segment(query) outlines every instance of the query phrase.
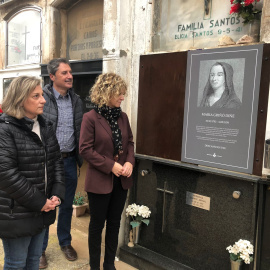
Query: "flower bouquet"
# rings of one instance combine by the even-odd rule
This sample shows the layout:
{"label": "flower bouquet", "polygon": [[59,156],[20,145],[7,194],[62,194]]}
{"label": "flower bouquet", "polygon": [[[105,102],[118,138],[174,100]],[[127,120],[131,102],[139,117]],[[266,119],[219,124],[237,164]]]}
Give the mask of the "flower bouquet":
{"label": "flower bouquet", "polygon": [[151,212],[147,206],[141,205],[136,205],[135,203],[130,205],[126,208],[126,215],[127,217],[130,216],[132,217],[132,222],[131,220],[130,225],[134,228],[140,225],[142,222],[148,225],[150,221],[149,221],[148,217],[149,219]]}
{"label": "flower bouquet", "polygon": [[232,6],[231,7],[230,14],[237,14],[238,18],[240,16],[244,19],[243,23],[246,24],[256,19],[256,15],[260,13],[261,13],[261,11],[256,9],[256,3],[260,1],[261,0],[230,0]]}
{"label": "flower bouquet", "polygon": [[253,261],[253,257],[251,255],[253,254],[254,248],[250,241],[240,239],[237,243],[236,241],[235,243],[232,247],[231,245],[226,248],[226,250],[228,250],[230,254],[230,258],[232,261],[236,261],[240,262],[244,261],[244,263],[249,264]]}

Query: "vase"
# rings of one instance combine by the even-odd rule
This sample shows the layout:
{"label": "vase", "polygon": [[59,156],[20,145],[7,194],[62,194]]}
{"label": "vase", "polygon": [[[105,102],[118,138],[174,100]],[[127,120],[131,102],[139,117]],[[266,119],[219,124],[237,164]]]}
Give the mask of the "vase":
{"label": "vase", "polygon": [[253,38],[253,42],[259,42],[260,40],[260,25],[261,21],[259,16],[256,16],[254,20],[250,21],[248,27],[249,27],[248,31],[248,35]]}
{"label": "vase", "polygon": [[79,217],[85,214],[87,206],[88,206],[88,203],[86,203],[82,205],[75,205],[71,206],[73,207],[73,216],[78,217]]}
{"label": "vase", "polygon": [[132,229],[133,237],[134,244],[138,244],[140,235],[141,225],[140,223],[140,225]]}
{"label": "vase", "polygon": [[243,261],[235,261],[231,260],[231,270],[241,270],[242,269]]}

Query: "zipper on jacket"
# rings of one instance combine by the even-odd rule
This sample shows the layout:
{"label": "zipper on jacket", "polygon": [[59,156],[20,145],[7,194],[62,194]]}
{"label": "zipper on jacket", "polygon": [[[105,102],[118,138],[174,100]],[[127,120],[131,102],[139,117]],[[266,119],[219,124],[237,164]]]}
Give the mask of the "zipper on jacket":
{"label": "zipper on jacket", "polygon": [[46,196],[47,186],[47,180],[48,182],[47,175],[47,146],[45,142],[44,135],[43,137],[43,133],[41,130],[41,142],[43,146],[45,158],[44,165],[44,173],[45,189],[45,194]]}
{"label": "zipper on jacket", "polygon": [[44,137],[43,135],[42,128],[40,125],[40,134],[41,138],[34,132],[32,130],[33,136],[37,137],[40,143],[41,144],[45,154],[44,169],[44,173],[45,189],[45,194],[46,196],[47,186],[47,158],[46,145],[44,141]]}
{"label": "zipper on jacket", "polygon": [[45,148],[45,162],[44,167],[45,165],[44,170],[45,184],[45,194],[46,196],[47,188],[47,152]]}
{"label": "zipper on jacket", "polygon": [[13,214],[14,203],[14,199],[11,199],[10,206],[10,213]]}

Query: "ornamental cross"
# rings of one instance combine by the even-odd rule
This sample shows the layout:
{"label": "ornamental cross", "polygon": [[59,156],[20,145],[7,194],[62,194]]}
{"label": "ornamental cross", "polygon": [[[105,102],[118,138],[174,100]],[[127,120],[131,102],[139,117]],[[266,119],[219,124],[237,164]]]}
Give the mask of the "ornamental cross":
{"label": "ornamental cross", "polygon": [[166,225],[165,222],[166,222],[165,219],[166,201],[166,194],[173,195],[174,193],[174,192],[167,190],[167,188],[168,184],[166,180],[164,183],[164,189],[157,188],[156,190],[159,191],[163,192],[163,207],[162,222],[162,233],[164,232],[165,226]]}
{"label": "ornamental cross", "polygon": [[25,26],[25,32],[21,34],[24,35],[25,35],[25,60],[27,60],[26,57],[26,48],[27,38],[27,34],[31,33],[29,32],[27,32],[27,26]]}

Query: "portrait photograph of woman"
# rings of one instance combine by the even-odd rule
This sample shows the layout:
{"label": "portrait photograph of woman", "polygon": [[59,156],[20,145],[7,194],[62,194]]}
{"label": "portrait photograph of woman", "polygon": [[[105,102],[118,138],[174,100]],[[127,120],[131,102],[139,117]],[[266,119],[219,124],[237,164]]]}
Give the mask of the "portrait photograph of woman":
{"label": "portrait photograph of woman", "polygon": [[198,98],[198,107],[226,108],[231,109],[239,109],[242,104],[242,95],[243,87],[242,83],[244,74],[244,68],[239,68],[244,66],[243,62],[240,66],[240,63],[246,60],[241,58],[239,59],[213,60],[201,61],[200,68],[199,91]]}

